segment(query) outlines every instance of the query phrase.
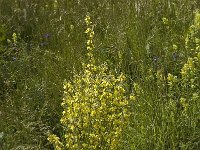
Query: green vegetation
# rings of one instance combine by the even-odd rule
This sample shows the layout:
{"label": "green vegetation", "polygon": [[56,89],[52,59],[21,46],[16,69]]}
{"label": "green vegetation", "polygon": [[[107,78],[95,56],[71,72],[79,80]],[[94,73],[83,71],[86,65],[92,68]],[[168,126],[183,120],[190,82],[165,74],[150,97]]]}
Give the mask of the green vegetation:
{"label": "green vegetation", "polygon": [[157,150],[177,149],[184,150],[200,150],[200,11],[200,0],[100,0],[36,0],[24,1],[0,0],[0,136],[0,150],[44,150],[55,149],[88,149]]}

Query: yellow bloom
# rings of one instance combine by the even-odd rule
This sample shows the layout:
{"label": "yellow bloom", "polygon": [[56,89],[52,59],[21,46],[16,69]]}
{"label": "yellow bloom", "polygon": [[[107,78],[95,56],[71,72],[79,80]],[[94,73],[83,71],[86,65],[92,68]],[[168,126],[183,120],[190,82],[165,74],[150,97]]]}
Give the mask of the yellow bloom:
{"label": "yellow bloom", "polygon": [[74,80],[71,82],[64,82],[63,89],[64,87],[64,96],[62,104],[63,110],[61,121],[62,125],[67,129],[65,133],[66,148],[70,150],[71,149],[81,149],[85,150],[90,149],[105,149],[109,147],[112,149],[116,149],[120,139],[124,127],[128,124],[129,106],[129,99],[134,99],[134,95],[128,98],[124,87],[124,83],[126,79],[124,74],[121,74],[118,76],[113,75],[111,71],[108,68],[106,64],[96,65],[93,55],[94,44],[93,40],[94,34],[93,28],[91,26],[91,18],[87,15],[85,19],[87,26],[86,32],[88,37],[87,44],[88,55],[89,63],[87,64],[83,63],[83,72],[78,74],[74,76]]}

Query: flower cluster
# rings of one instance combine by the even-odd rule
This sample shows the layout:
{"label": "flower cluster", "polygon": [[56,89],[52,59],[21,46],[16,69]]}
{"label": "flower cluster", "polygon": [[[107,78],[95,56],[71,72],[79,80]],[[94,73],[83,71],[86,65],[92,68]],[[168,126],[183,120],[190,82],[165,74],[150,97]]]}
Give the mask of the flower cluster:
{"label": "flower cluster", "polygon": [[176,78],[178,77],[171,74],[168,74],[167,81],[168,81],[169,89],[169,95],[173,100],[173,97],[174,93],[178,93],[178,96],[175,97],[180,97],[179,103],[183,109],[183,111],[186,115],[186,111],[192,111],[189,109],[188,108],[193,105],[198,106],[200,105],[196,103],[198,103],[200,102],[198,98],[199,98],[200,94],[199,90],[200,80],[200,51],[195,58],[188,58],[188,61],[185,63],[180,72],[181,76],[180,78]]}
{"label": "flower cluster", "polygon": [[200,66],[200,51],[197,56],[193,58],[188,58],[188,61],[186,62],[181,70],[182,80],[182,85],[185,89],[186,91],[189,88],[195,90],[196,88],[196,91],[199,87],[200,75],[199,77],[200,73],[200,70],[199,72]]}
{"label": "flower cluster", "polygon": [[195,56],[199,51],[200,53],[200,36],[199,38],[200,30],[200,13],[198,12],[196,12],[195,15],[194,21],[193,25],[190,26],[189,31],[185,40],[185,43],[186,49],[191,56]]}
{"label": "flower cluster", "polygon": [[[65,129],[65,148],[75,150],[96,150],[94,149],[103,150],[107,150],[105,149],[113,150],[117,149],[124,128],[128,123],[128,119],[131,114],[129,106],[130,106],[130,101],[136,99],[133,95],[129,97],[126,92],[124,85],[126,78],[122,73],[117,77],[111,73],[106,64],[96,65],[94,60],[93,53],[94,46],[93,41],[94,32],[92,26],[89,15],[85,19],[87,26],[86,32],[88,36],[87,47],[89,59],[89,64],[83,63],[83,71],[79,74],[75,75],[73,81],[69,82],[65,81],[63,85],[64,87],[64,95],[62,104],[61,104],[64,110],[60,121]],[[59,143],[57,138],[49,138],[50,139],[57,139],[49,141],[55,144],[54,145],[56,148],[56,143],[60,144]]]}
{"label": "flower cluster", "polygon": [[[65,136],[67,145],[65,146],[69,149],[116,149],[118,143],[124,127],[128,123],[128,119],[130,115],[129,106],[129,102],[126,96],[125,90],[123,86],[125,79],[124,75],[122,74],[117,78],[109,72],[108,68],[104,65],[98,66],[92,64],[88,64],[84,66],[84,71],[82,75],[76,76],[73,82],[65,82],[64,85],[65,92],[62,105],[64,109],[62,118],[61,119],[61,123],[68,129]],[[135,97],[129,97],[132,99]]]}
{"label": "flower cluster", "polygon": [[15,33],[14,32],[12,36],[13,40],[13,43],[16,44],[17,42],[17,34]]}
{"label": "flower cluster", "polygon": [[170,88],[174,85],[173,84],[177,82],[177,76],[175,76],[169,73],[167,77],[168,84]]}
{"label": "flower cluster", "polygon": [[[168,74],[167,80],[169,87],[169,95],[170,99],[174,100],[178,98],[179,98],[179,101],[176,101],[177,105],[180,105],[182,109],[183,114],[189,118],[188,116],[192,114],[194,115],[198,114],[200,109],[199,107],[200,103],[199,98],[200,94],[199,90],[200,80],[200,36],[199,38],[200,32],[200,13],[196,11],[194,22],[192,26],[191,24],[189,31],[185,40],[185,46],[189,57],[187,61],[183,66],[180,72],[180,76],[178,77],[171,74]],[[193,124],[197,122],[197,120],[193,120]],[[193,116],[191,116],[191,118],[196,118]]]}
{"label": "flower cluster", "polygon": [[59,137],[55,136],[57,135],[52,134],[50,136],[49,134],[48,140],[52,143],[54,143],[55,149],[56,150],[61,150],[63,146],[63,145],[60,141]]}
{"label": "flower cluster", "polygon": [[89,62],[90,60],[92,64],[93,63],[95,62],[93,55],[93,51],[95,47],[94,44],[93,40],[94,36],[93,26],[94,27],[92,24],[91,19],[89,15],[87,15],[85,19],[85,20],[87,27],[86,31],[84,32],[86,33],[88,38],[87,43],[87,48],[88,52],[87,54],[89,58]]}
{"label": "flower cluster", "polygon": [[189,110],[188,107],[194,103],[199,96],[200,74],[200,36],[199,38],[200,32],[200,13],[196,11],[195,18],[193,23],[194,24],[190,26],[189,31],[185,40],[185,46],[189,57],[187,61],[183,66],[180,72],[180,77],[175,76],[169,73],[167,79],[167,80],[169,87],[169,92],[170,98],[174,99],[172,97],[176,92],[176,97],[180,97],[179,101],[184,111]]}

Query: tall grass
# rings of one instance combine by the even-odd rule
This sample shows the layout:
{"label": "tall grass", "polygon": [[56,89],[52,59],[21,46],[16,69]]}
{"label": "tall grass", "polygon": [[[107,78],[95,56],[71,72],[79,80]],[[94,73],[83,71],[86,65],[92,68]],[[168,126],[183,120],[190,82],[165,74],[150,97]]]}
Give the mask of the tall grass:
{"label": "tall grass", "polygon": [[[132,107],[133,115],[131,119],[130,126],[124,134],[124,139],[121,143],[121,149],[199,149],[199,79],[199,72],[198,47],[199,31],[198,18],[194,19],[196,12],[200,6],[199,0],[120,0],[116,1],[110,0],[104,0],[100,1],[96,0],[51,0],[47,1],[43,0],[16,1],[10,0],[0,0],[0,122],[0,149],[53,149],[52,145],[47,141],[47,134],[49,130],[60,137],[64,136],[60,122],[62,109],[60,105],[63,95],[63,91],[62,87],[64,79],[71,80],[73,74],[82,70],[81,63],[87,59],[87,51],[85,48],[87,38],[84,33],[86,26],[84,22],[84,17],[88,12],[93,19],[95,36],[94,39],[95,48],[94,53],[95,60],[99,63],[107,62],[109,69],[117,74],[124,73],[128,78],[127,93],[134,93],[137,99]],[[190,66],[192,60],[192,68],[187,72],[188,76],[181,75],[185,66]],[[15,32],[17,36],[16,43],[13,38]]]}

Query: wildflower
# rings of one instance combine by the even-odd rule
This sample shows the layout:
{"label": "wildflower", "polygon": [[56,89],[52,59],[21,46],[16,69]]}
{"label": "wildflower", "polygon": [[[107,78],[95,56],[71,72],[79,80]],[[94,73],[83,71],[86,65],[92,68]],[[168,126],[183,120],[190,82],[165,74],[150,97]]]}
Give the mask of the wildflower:
{"label": "wildflower", "polygon": [[85,21],[87,25],[90,25],[92,23],[91,20],[90,16],[88,15],[86,15]]}
{"label": "wildflower", "polygon": [[173,76],[173,75],[169,73],[167,77],[167,79],[169,86],[172,86],[176,81],[177,83],[177,76]]}
{"label": "wildflower", "polygon": [[168,23],[168,19],[165,17],[163,17],[162,20],[165,25],[169,24]]}
{"label": "wildflower", "polygon": [[91,29],[92,28],[86,28],[88,29],[84,32],[86,33],[90,33]]}
{"label": "wildflower", "polygon": [[[74,76],[74,80],[70,82],[64,81],[63,87],[64,89],[64,95],[62,104],[61,104],[64,110],[60,122],[61,120],[62,125],[67,129],[65,133],[66,149],[75,149],[88,150],[101,149],[103,150],[107,148],[112,149],[116,149],[122,134],[124,127],[128,124],[128,120],[131,113],[129,107],[129,100],[135,100],[134,95],[127,97],[124,85],[126,78],[124,74],[120,74],[119,76],[114,76],[108,68],[106,64],[96,65],[95,60],[93,56],[93,51],[94,47],[93,42],[94,32],[90,25],[91,25],[90,17],[87,15],[85,20],[88,27],[86,31],[88,38],[86,45],[87,45],[89,63],[87,64],[83,63],[83,72],[79,73],[80,74]],[[50,139],[56,139],[51,141],[55,145],[58,140],[56,137],[50,137]]]}
{"label": "wildflower", "polygon": [[178,47],[177,45],[173,44],[173,50],[176,51]]}
{"label": "wildflower", "polygon": [[12,36],[13,40],[13,43],[16,44],[17,42],[17,34],[15,33],[14,32]]}
{"label": "wildflower", "polygon": [[54,1],[53,5],[54,9],[58,8],[58,2],[59,1],[55,0]]}
{"label": "wildflower", "polygon": [[43,35],[46,39],[50,37],[50,35],[51,34],[47,33]]}
{"label": "wildflower", "polygon": [[187,112],[187,110],[189,106],[189,104],[187,103],[185,98],[181,97],[180,100],[180,102],[185,112],[186,110]]}
{"label": "wildflower", "polygon": [[59,137],[55,136],[57,135],[52,134],[50,136],[49,134],[48,140],[52,143],[54,144],[55,150],[61,150],[63,146],[63,144],[59,141]]}

